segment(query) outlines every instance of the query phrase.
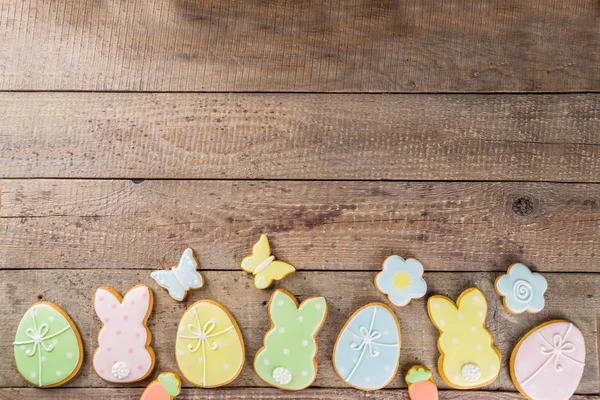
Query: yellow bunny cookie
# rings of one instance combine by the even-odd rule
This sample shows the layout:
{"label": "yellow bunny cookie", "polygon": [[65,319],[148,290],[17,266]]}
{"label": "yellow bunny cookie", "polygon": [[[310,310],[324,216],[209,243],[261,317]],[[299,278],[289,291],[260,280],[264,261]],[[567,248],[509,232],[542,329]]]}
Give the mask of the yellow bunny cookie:
{"label": "yellow bunny cookie", "polygon": [[493,343],[493,337],[485,326],[487,311],[487,303],[484,294],[476,288],[471,288],[463,292],[459,297],[456,304],[445,296],[432,296],[428,301],[428,312],[431,319],[440,332],[438,347],[441,354],[438,363],[438,367],[441,377],[449,386],[459,389],[471,389],[485,386],[493,382],[498,377],[501,359],[500,353]]}

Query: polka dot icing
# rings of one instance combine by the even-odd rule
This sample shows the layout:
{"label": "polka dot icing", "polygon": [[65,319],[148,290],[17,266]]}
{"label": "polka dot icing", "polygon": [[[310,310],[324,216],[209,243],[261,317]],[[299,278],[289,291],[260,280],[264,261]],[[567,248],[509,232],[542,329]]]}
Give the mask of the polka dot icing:
{"label": "polka dot icing", "polygon": [[534,273],[525,265],[518,263],[511,265],[508,269],[507,274],[502,275],[496,280],[495,285],[496,290],[503,298],[504,306],[509,312],[517,314],[525,312],[536,313],[542,310],[545,304],[544,295],[548,287],[546,279],[540,273]]}
{"label": "polka dot icing", "polygon": [[480,290],[473,288],[467,290],[460,295],[456,304],[451,300],[443,296],[432,296],[428,301],[428,310],[431,320],[441,333],[438,343],[441,354],[439,362],[440,375],[449,386],[461,389],[468,389],[481,387],[493,382],[497,377],[501,360],[499,351],[493,344],[493,338],[485,325],[487,310],[487,303],[484,295]]}
{"label": "polka dot icing", "polygon": [[[334,367],[339,377],[350,386],[363,390],[378,390],[389,384],[393,378],[398,367],[400,352],[400,327],[394,312],[388,307],[381,303],[371,303],[357,310],[349,319],[341,330],[334,347],[333,360]],[[387,336],[381,333],[387,331]]]}
{"label": "polka dot icing", "polygon": [[410,258],[406,260],[399,256],[394,255],[387,258],[383,264],[383,270],[375,277],[375,286],[381,292],[387,295],[390,301],[395,305],[400,307],[408,304],[412,299],[416,299],[424,296],[428,287],[423,277],[424,267],[418,260]]}
{"label": "polka dot icing", "polygon": [[176,361],[183,376],[194,385],[209,388],[223,386],[234,380],[239,374],[243,366],[245,353],[243,338],[235,320],[226,308],[219,303],[209,300],[200,300],[188,308],[181,318],[175,344],[176,350]]}
{"label": "polka dot icing", "polygon": [[[279,289],[274,291],[269,302],[268,309],[272,327],[264,337],[264,345],[257,353],[254,360],[254,368],[257,375],[265,382],[275,387],[291,390],[300,390],[309,386],[316,378],[315,358],[317,350],[316,335],[324,322],[327,314],[327,305],[325,299],[321,297],[312,297],[299,304],[293,295],[286,291]],[[303,317],[301,322],[299,316]]]}
{"label": "polka dot icing", "polygon": [[46,387],[62,385],[74,377],[81,367],[83,356],[83,349],[79,332],[67,314],[57,305],[47,302],[40,302],[33,305],[24,315],[17,329],[14,342],[14,355],[17,368],[25,380],[38,387]]}
{"label": "polka dot icing", "polygon": [[[146,321],[152,309],[153,302],[152,293],[147,285],[137,285],[128,291],[124,297],[112,288],[104,287],[97,289],[94,304],[95,310],[100,320],[104,322],[98,336],[98,348],[95,352],[92,361],[94,370],[104,380],[117,383],[126,383],[139,381],[149,375],[154,366],[154,354],[147,341],[147,330]],[[143,368],[136,368],[139,364]],[[138,332],[144,333],[136,336]],[[98,300],[102,297],[103,301]],[[109,323],[105,322],[108,318]]]}

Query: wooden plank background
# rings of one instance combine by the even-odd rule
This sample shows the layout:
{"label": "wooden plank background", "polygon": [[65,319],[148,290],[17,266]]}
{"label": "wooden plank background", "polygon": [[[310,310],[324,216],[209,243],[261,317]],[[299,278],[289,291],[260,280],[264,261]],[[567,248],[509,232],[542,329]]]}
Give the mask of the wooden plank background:
{"label": "wooden plank background", "polygon": [[[239,378],[225,388],[202,390],[185,383],[181,399],[408,399],[403,374],[416,362],[434,370],[442,399],[519,400],[508,373],[508,359],[517,339],[539,323],[556,318],[570,319],[582,329],[586,340],[587,366],[574,400],[595,400],[599,393],[600,241],[600,99],[600,2],[593,0],[557,1],[311,0],[113,0],[0,0],[0,334],[0,399],[134,400],[158,373],[176,368],[172,347],[179,318],[188,305],[201,298],[215,299],[230,309],[240,325],[247,347],[247,362]],[[330,359],[336,335],[352,312],[368,302],[387,300],[371,284],[385,257],[393,254],[418,258],[425,264],[428,293],[455,297],[473,285],[485,291],[490,309],[487,321],[503,357],[502,372],[494,383],[477,391],[451,391],[437,375],[437,333],[426,313],[426,297],[396,310],[402,329],[401,370],[386,390],[368,394],[348,388],[335,375]],[[319,375],[312,388],[292,394],[267,387],[251,370],[252,359],[268,326],[266,304],[272,290],[258,291],[238,265],[261,233],[269,234],[275,255],[296,265],[299,271],[276,284],[299,296],[325,295],[331,312],[319,336]],[[150,379],[122,387],[102,381],[90,369],[99,326],[90,301],[97,286],[110,285],[123,292],[139,282],[155,288],[155,307],[149,322],[158,365]],[[80,328],[86,353],[81,373],[64,387],[44,391],[29,387],[16,373],[11,344],[21,314],[41,295],[65,308]],[[494,279],[513,262],[524,262],[545,275],[549,283],[546,309],[535,315],[507,314],[493,288]],[[207,285],[178,305],[150,280],[150,271],[173,266],[186,246],[196,250]]]}

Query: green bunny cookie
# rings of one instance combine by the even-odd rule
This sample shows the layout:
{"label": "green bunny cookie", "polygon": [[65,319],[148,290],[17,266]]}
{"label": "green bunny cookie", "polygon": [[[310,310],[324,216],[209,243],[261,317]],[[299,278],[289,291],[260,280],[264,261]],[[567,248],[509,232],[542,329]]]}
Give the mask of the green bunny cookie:
{"label": "green bunny cookie", "polygon": [[324,323],[327,315],[327,303],[324,297],[312,297],[307,299],[299,305],[295,297],[290,293],[284,290],[278,289],[272,295],[269,304],[269,312],[272,323],[272,327],[264,337],[264,347],[257,352],[254,363],[254,367],[257,374],[263,381],[277,388],[289,390],[301,390],[311,385],[316,378],[317,370],[317,364],[315,359],[317,351],[316,335]]}

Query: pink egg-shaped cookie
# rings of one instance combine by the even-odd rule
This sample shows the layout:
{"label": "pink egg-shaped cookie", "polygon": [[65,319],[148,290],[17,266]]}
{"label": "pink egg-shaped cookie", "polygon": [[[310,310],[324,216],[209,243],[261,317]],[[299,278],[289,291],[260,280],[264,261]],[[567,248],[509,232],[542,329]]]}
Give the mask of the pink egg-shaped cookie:
{"label": "pink egg-shaped cookie", "polygon": [[557,320],[545,323],[528,332],[519,342],[513,351],[510,363],[511,377],[519,392],[529,400],[568,400],[575,392],[582,377],[585,364],[585,344],[583,335],[577,327],[568,321]]}

